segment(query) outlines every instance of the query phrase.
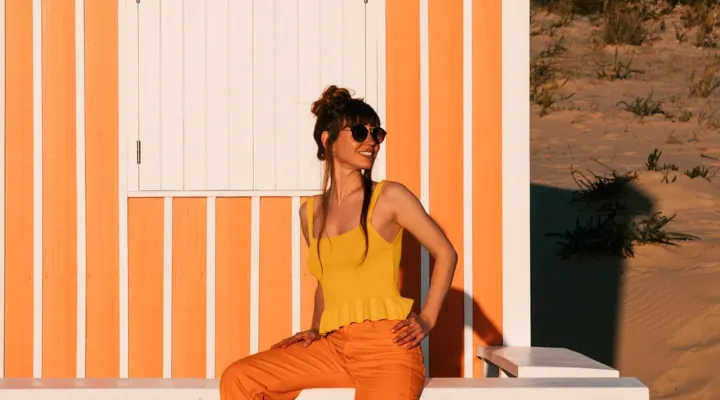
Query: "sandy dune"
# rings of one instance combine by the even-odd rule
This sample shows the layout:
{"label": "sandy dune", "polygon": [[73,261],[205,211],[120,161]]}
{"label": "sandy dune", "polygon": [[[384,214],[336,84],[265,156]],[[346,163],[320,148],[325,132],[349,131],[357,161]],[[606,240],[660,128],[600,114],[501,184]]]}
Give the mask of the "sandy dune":
{"label": "sandy dune", "polygon": [[[645,23],[653,39],[639,46],[605,45],[602,38],[602,19],[575,16],[571,22],[554,28],[546,28],[559,18],[539,10],[533,16],[531,41],[532,59],[551,63],[556,70],[554,81],[565,84],[556,91],[554,104],[543,112],[541,105],[533,105],[531,112],[531,179],[534,186],[557,189],[557,195],[533,198],[533,222],[541,227],[533,228],[534,262],[552,264],[552,268],[569,271],[603,267],[615,263],[619,265],[618,291],[612,354],[607,356],[624,375],[637,377],[650,387],[653,399],[720,399],[720,172],[715,176],[714,168],[720,167],[720,88],[703,98],[691,94],[691,74],[704,74],[706,67],[718,69],[716,75],[708,74],[709,82],[720,82],[720,49],[694,46],[694,30],[685,34],[686,40],[679,41],[674,25],[682,26],[681,11]],[[635,257],[622,260],[561,261],[554,254],[553,240],[541,234],[573,228],[577,215],[586,215],[566,206],[570,193],[579,188],[571,176],[571,167],[604,175],[614,169],[620,173],[637,172],[633,186],[648,205],[637,216],[659,211],[668,216],[678,214],[666,229],[696,235],[702,240],[682,243],[678,247],[644,246],[636,248]],[[620,59],[627,62],[632,56],[632,67],[643,71],[626,79],[598,78],[599,65],[611,65],[616,50]],[[630,102],[651,93],[664,113],[639,117],[616,104],[621,101]],[[678,171],[648,171],[645,164],[655,148],[663,151],[659,163],[677,164]],[[684,176],[683,171],[702,165],[710,171],[707,178]],[[569,334],[563,340],[574,340]]]}

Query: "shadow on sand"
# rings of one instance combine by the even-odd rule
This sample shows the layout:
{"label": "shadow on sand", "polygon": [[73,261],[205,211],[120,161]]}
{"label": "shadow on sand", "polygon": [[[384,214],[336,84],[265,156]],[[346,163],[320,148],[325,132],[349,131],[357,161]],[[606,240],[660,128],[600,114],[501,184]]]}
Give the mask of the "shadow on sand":
{"label": "shadow on sand", "polygon": [[[535,184],[531,184],[531,308],[532,346],[566,347],[614,367],[616,359],[619,299],[623,262],[621,258],[604,257],[600,259],[574,259],[562,260],[557,255],[556,238],[546,237],[546,234],[574,229],[578,215],[581,224],[587,220],[587,215],[579,214],[581,207],[569,204],[572,194],[570,190]],[[624,220],[617,221],[625,224],[637,216],[650,215],[654,210],[650,199],[631,185],[625,199],[628,209]]]}

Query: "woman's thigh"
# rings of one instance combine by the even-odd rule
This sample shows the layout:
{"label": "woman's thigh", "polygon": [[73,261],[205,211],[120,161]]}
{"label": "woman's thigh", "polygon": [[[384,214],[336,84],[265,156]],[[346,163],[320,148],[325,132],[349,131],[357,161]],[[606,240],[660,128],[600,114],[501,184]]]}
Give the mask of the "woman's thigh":
{"label": "woman's thigh", "polygon": [[331,341],[324,338],[312,343],[306,348],[302,343],[294,344],[284,349],[273,349],[260,352],[239,360],[227,367],[222,377],[221,387],[233,388],[255,397],[261,393],[272,399],[291,399],[297,396],[299,390],[316,387],[352,387],[352,381],[343,367]]}
{"label": "woman's thigh", "polygon": [[390,400],[415,400],[419,398],[425,384],[425,372],[422,353],[419,346],[408,350],[407,345],[399,346],[391,340],[396,336],[390,330],[398,321],[375,321],[358,324],[350,329],[351,338],[346,348],[347,359],[346,366],[355,383],[356,393],[355,400],[363,400],[380,398]]}

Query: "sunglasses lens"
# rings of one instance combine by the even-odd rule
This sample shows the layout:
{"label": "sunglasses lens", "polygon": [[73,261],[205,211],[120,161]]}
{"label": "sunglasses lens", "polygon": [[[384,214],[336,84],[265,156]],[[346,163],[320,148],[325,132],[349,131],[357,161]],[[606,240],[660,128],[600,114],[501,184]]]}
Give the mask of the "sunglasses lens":
{"label": "sunglasses lens", "polygon": [[368,133],[368,131],[366,127],[361,125],[358,125],[351,128],[352,135],[354,140],[360,143],[364,142],[367,137]]}
{"label": "sunglasses lens", "polygon": [[383,143],[384,140],[386,136],[386,131],[383,129],[378,127],[373,129],[373,136],[378,144]]}
{"label": "sunglasses lens", "polygon": [[[365,126],[359,125],[351,128],[352,135],[354,140],[360,143],[364,142],[368,135],[368,130]],[[375,141],[379,144],[383,142],[386,136],[386,131],[381,128],[377,127],[372,130],[372,136]]]}

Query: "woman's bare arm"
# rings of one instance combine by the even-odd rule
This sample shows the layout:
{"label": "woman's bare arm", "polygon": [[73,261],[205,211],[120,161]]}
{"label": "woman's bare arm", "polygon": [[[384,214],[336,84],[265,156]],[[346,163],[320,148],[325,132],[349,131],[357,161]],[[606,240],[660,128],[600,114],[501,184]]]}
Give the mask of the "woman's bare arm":
{"label": "woman's bare arm", "polygon": [[426,301],[419,315],[427,319],[433,328],[437,320],[443,303],[452,281],[456,266],[458,257],[455,249],[443,231],[427,213],[417,197],[401,183],[387,181],[384,189],[386,198],[392,209],[395,221],[414,236],[428,250],[435,260],[434,266]]}
{"label": "woman's bare arm", "polygon": [[310,329],[318,331],[320,326],[320,320],[322,313],[324,309],[324,300],[322,288],[318,282],[314,297],[314,306],[312,322]]}

